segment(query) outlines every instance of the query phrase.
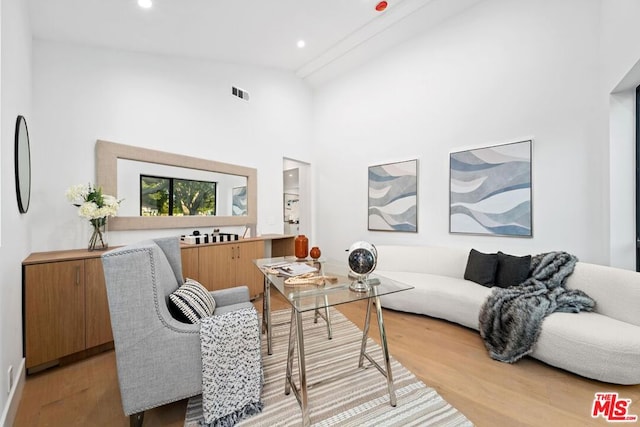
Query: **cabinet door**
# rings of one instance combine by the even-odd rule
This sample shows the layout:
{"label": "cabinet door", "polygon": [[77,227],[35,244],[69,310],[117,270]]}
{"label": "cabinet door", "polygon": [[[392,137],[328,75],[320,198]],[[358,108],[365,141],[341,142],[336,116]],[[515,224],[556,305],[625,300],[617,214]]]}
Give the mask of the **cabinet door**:
{"label": "cabinet door", "polygon": [[86,306],[85,310],[86,322],[86,347],[88,348],[107,343],[113,340],[106,287],[101,258],[85,259],[85,298]]}
{"label": "cabinet door", "polygon": [[250,242],[237,243],[236,248],[236,285],[247,285],[249,288],[249,292],[252,297],[256,296],[263,292],[263,283],[264,277],[262,273],[253,262],[253,260],[264,257],[264,241],[252,241]]}
{"label": "cabinet door", "polygon": [[235,245],[227,244],[220,245],[205,246],[199,248],[199,280],[197,280],[209,290],[217,290],[235,286]]}
{"label": "cabinet door", "polygon": [[25,266],[24,283],[26,368],[29,368],[83,350],[85,346],[85,315],[84,260],[69,261],[30,265]]}
{"label": "cabinet door", "polygon": [[199,272],[199,248],[185,248],[181,249],[182,269],[183,279],[190,278],[195,280],[201,282]]}

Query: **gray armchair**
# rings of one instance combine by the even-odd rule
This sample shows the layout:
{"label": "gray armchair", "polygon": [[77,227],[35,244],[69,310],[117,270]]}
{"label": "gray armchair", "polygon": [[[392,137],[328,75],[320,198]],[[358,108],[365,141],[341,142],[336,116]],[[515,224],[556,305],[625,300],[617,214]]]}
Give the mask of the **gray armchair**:
{"label": "gray armchair", "polygon": [[[131,425],[141,425],[145,410],[200,394],[202,390],[202,369],[199,324],[184,324],[173,318],[168,309],[168,295],[183,284],[179,238],[165,238],[146,241],[113,250],[102,255],[115,349],[118,377],[124,413],[129,416]],[[216,303],[215,315],[243,308],[252,307],[247,286],[212,292]]]}

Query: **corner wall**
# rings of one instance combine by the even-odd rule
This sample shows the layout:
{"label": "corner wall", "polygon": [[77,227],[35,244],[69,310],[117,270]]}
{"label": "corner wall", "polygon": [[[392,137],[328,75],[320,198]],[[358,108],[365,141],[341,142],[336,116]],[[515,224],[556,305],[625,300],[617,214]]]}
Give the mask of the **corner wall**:
{"label": "corner wall", "polygon": [[[1,95],[0,112],[0,171],[1,175],[0,190],[0,296],[0,425],[11,426],[13,422],[21,394],[21,387],[24,382],[24,367],[22,355],[22,311],[21,262],[31,250],[29,227],[32,217],[30,209],[26,215],[19,214],[15,192],[14,165],[14,132],[17,115],[24,115],[30,127],[32,123],[31,108],[32,104],[31,77],[32,68],[31,57],[32,52],[31,35],[27,10],[27,2],[20,0],[1,0],[0,5],[1,46],[0,51],[0,91]],[[13,385],[11,393],[7,394],[7,373],[9,366],[13,366]]]}
{"label": "corner wall", "polygon": [[[530,254],[559,249],[574,253],[583,261],[607,263],[609,258],[608,223],[608,184],[601,178],[608,173],[607,144],[608,101],[602,94],[600,59],[600,0],[533,1],[486,0],[420,37],[402,45],[354,71],[316,89],[314,103],[315,125],[314,157],[317,174],[317,235],[324,254],[341,257],[352,242],[362,239],[381,244],[393,243],[475,247],[480,250]],[[533,239],[448,234],[449,151],[522,140],[533,137]],[[367,232],[367,169],[369,165],[419,158],[419,233]]]}

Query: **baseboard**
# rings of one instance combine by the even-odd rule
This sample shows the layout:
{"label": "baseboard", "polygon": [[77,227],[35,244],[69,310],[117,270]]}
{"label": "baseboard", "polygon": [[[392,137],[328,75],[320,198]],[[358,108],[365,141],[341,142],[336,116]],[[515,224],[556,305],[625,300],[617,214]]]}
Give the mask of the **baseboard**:
{"label": "baseboard", "polygon": [[22,394],[24,387],[26,377],[25,372],[25,358],[22,358],[17,374],[15,377],[17,380],[14,384],[8,398],[7,403],[0,419],[0,425],[4,427],[12,427],[14,424]]}

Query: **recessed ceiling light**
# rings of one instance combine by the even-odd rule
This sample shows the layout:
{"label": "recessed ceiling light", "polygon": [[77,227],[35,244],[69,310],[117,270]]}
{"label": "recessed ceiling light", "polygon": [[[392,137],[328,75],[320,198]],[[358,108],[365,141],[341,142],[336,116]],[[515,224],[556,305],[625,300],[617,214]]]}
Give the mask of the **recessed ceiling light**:
{"label": "recessed ceiling light", "polygon": [[297,43],[297,47],[300,48],[304,48],[306,44],[304,40],[299,40]]}
{"label": "recessed ceiling light", "polygon": [[147,9],[152,7],[152,0],[138,0],[138,5],[142,8]]}

